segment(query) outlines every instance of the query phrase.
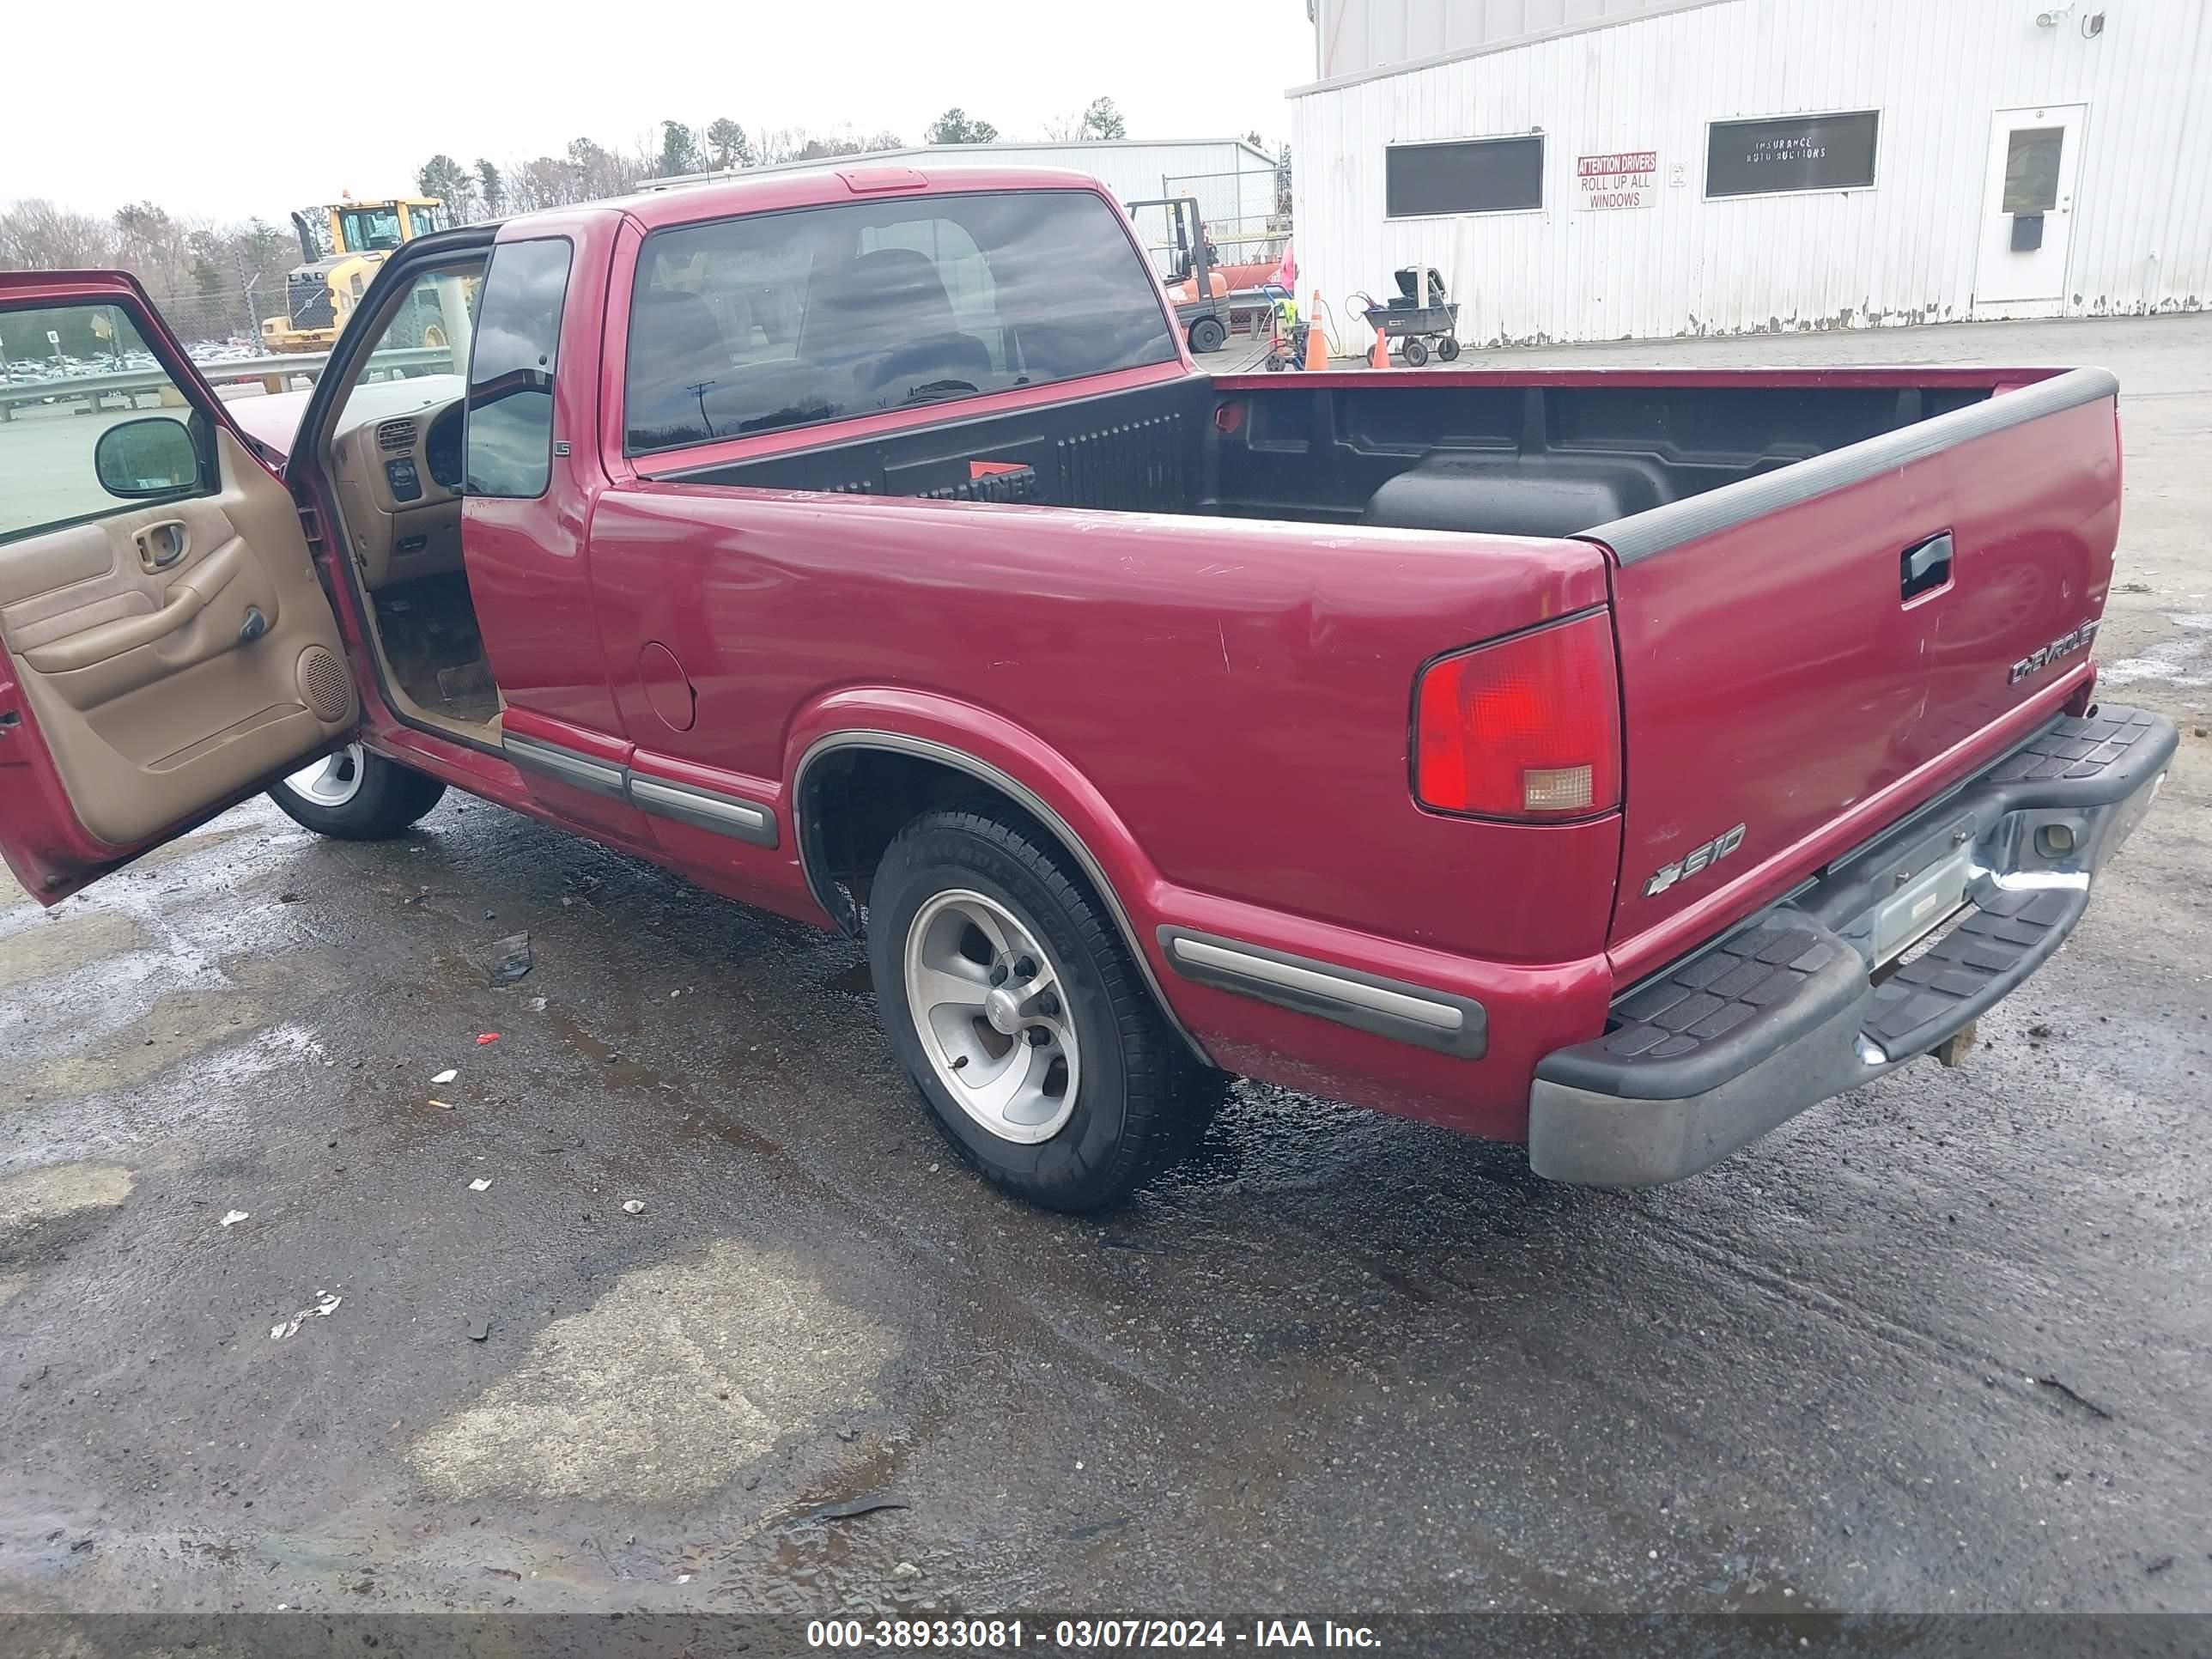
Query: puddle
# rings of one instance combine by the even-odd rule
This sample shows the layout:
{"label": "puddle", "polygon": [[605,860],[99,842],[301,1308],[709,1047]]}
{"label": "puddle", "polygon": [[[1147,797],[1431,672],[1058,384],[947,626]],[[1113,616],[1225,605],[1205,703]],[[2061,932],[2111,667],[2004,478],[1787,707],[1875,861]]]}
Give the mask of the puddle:
{"label": "puddle", "polygon": [[331,979],[329,963],[306,952],[275,957],[244,958],[225,965],[218,983],[167,991],[119,1025],[87,1024],[69,1032],[70,1052],[24,1052],[15,1063],[0,1064],[0,1100],[9,1107],[138,1088],[174,1065],[204,1057],[220,1081],[234,1082],[270,1071],[287,1060],[320,1056],[318,1041],[296,1024],[264,1029],[280,1002],[295,1006],[317,994]]}
{"label": "puddle", "polygon": [[872,1000],[874,994],[872,978],[868,963],[863,960],[822,981],[822,988],[828,990]]}
{"label": "puddle", "polygon": [[115,1208],[122,1204],[135,1185],[134,1172],[119,1165],[83,1163],[46,1165],[0,1180],[0,1238],[55,1220],[90,1210]]}
{"label": "puddle", "polygon": [[0,938],[0,993],[34,983],[42,986],[68,973],[100,963],[100,958],[146,949],[151,944],[143,927],[131,916],[110,910],[88,910],[58,917],[41,912]]}

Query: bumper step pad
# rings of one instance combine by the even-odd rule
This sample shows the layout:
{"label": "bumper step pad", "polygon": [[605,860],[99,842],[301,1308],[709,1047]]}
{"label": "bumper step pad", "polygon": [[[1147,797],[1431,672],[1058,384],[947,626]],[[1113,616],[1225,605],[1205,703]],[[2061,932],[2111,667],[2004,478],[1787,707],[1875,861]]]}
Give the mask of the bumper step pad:
{"label": "bumper step pad", "polygon": [[1888,1054],[1918,1054],[1934,1046],[1961,1024],[1958,1005],[1982,1000],[1986,991],[2000,978],[2016,977],[2053,951],[2087,905],[2087,890],[2000,892],[1985,896],[1929,951],[1897,969],[1878,986],[1861,1029]]}
{"label": "bumper step pad", "polygon": [[[1544,1056],[1531,1088],[1531,1167],[1545,1176],[1607,1186],[1648,1185],[1697,1172],[1813,1103],[1877,1078],[1936,1047],[2022,982],[2057,950],[2087,908],[2092,877],[2148,810],[2179,744],[2172,725],[2144,711],[2115,708],[2093,717],[2062,717],[1957,791],[1835,866],[1807,888],[1616,1003],[1603,1036]],[[1968,908],[1886,970],[1871,969],[1871,940],[1899,884],[1953,860],[1972,844]],[[2064,843],[2045,853],[2044,829],[2063,825]]]}
{"label": "bumper step pad", "polygon": [[1998,763],[1979,782],[1998,785],[2084,781],[2095,778],[2123,762],[2137,744],[2166,728],[2166,722],[2146,710],[2116,708],[2093,717],[2064,717]]}
{"label": "bumper step pad", "polygon": [[1618,1005],[1615,1014],[1623,1023],[1600,1041],[1605,1053],[1624,1060],[1672,1060],[1681,1059],[1756,1018],[1764,1010],[1778,1008],[1799,994],[1819,970],[1846,948],[1813,924],[1772,921],[1724,940],[1714,950]]}

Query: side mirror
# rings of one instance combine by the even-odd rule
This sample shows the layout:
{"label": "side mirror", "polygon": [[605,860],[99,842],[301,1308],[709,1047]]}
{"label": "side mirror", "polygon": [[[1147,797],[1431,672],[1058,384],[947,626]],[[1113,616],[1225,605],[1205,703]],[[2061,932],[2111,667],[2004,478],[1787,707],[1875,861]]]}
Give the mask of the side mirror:
{"label": "side mirror", "polygon": [[97,441],[94,456],[96,476],[102,488],[112,495],[127,499],[161,497],[197,487],[201,478],[200,456],[190,429],[182,422],[167,416],[150,416],[120,422],[106,429]]}

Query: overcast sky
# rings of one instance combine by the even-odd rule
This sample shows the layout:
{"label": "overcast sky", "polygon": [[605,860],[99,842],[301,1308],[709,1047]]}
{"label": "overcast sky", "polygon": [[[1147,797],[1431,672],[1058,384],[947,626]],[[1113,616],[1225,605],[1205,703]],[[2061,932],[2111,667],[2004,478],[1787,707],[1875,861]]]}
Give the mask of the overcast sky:
{"label": "overcast sky", "polygon": [[39,195],[94,212],[149,198],[185,216],[283,221],[288,210],[349,191],[361,198],[412,191],[415,170],[434,151],[506,163],[559,150],[576,135],[628,148],[671,117],[698,125],[726,114],[747,128],[891,129],[910,143],[948,105],[991,120],[1006,137],[1042,137],[1044,123],[1103,94],[1116,100],[1133,137],[1207,138],[1257,130],[1273,144],[1288,135],[1287,87],[1311,79],[1314,46],[1303,0],[723,0],[711,4],[627,0],[434,0],[428,4],[106,1],[80,15],[83,31],[46,63],[17,58],[0,100],[0,201]]}

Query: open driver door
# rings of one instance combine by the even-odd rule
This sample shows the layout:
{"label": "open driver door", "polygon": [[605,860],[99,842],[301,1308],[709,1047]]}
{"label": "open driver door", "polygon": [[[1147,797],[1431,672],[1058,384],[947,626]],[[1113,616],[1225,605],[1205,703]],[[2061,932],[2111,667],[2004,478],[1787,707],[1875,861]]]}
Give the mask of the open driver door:
{"label": "open driver door", "polygon": [[354,677],[288,487],[258,459],[131,277],[118,272],[3,273],[0,279],[0,849],[23,889],[47,906],[280,778],[347,736],[360,718]]}

